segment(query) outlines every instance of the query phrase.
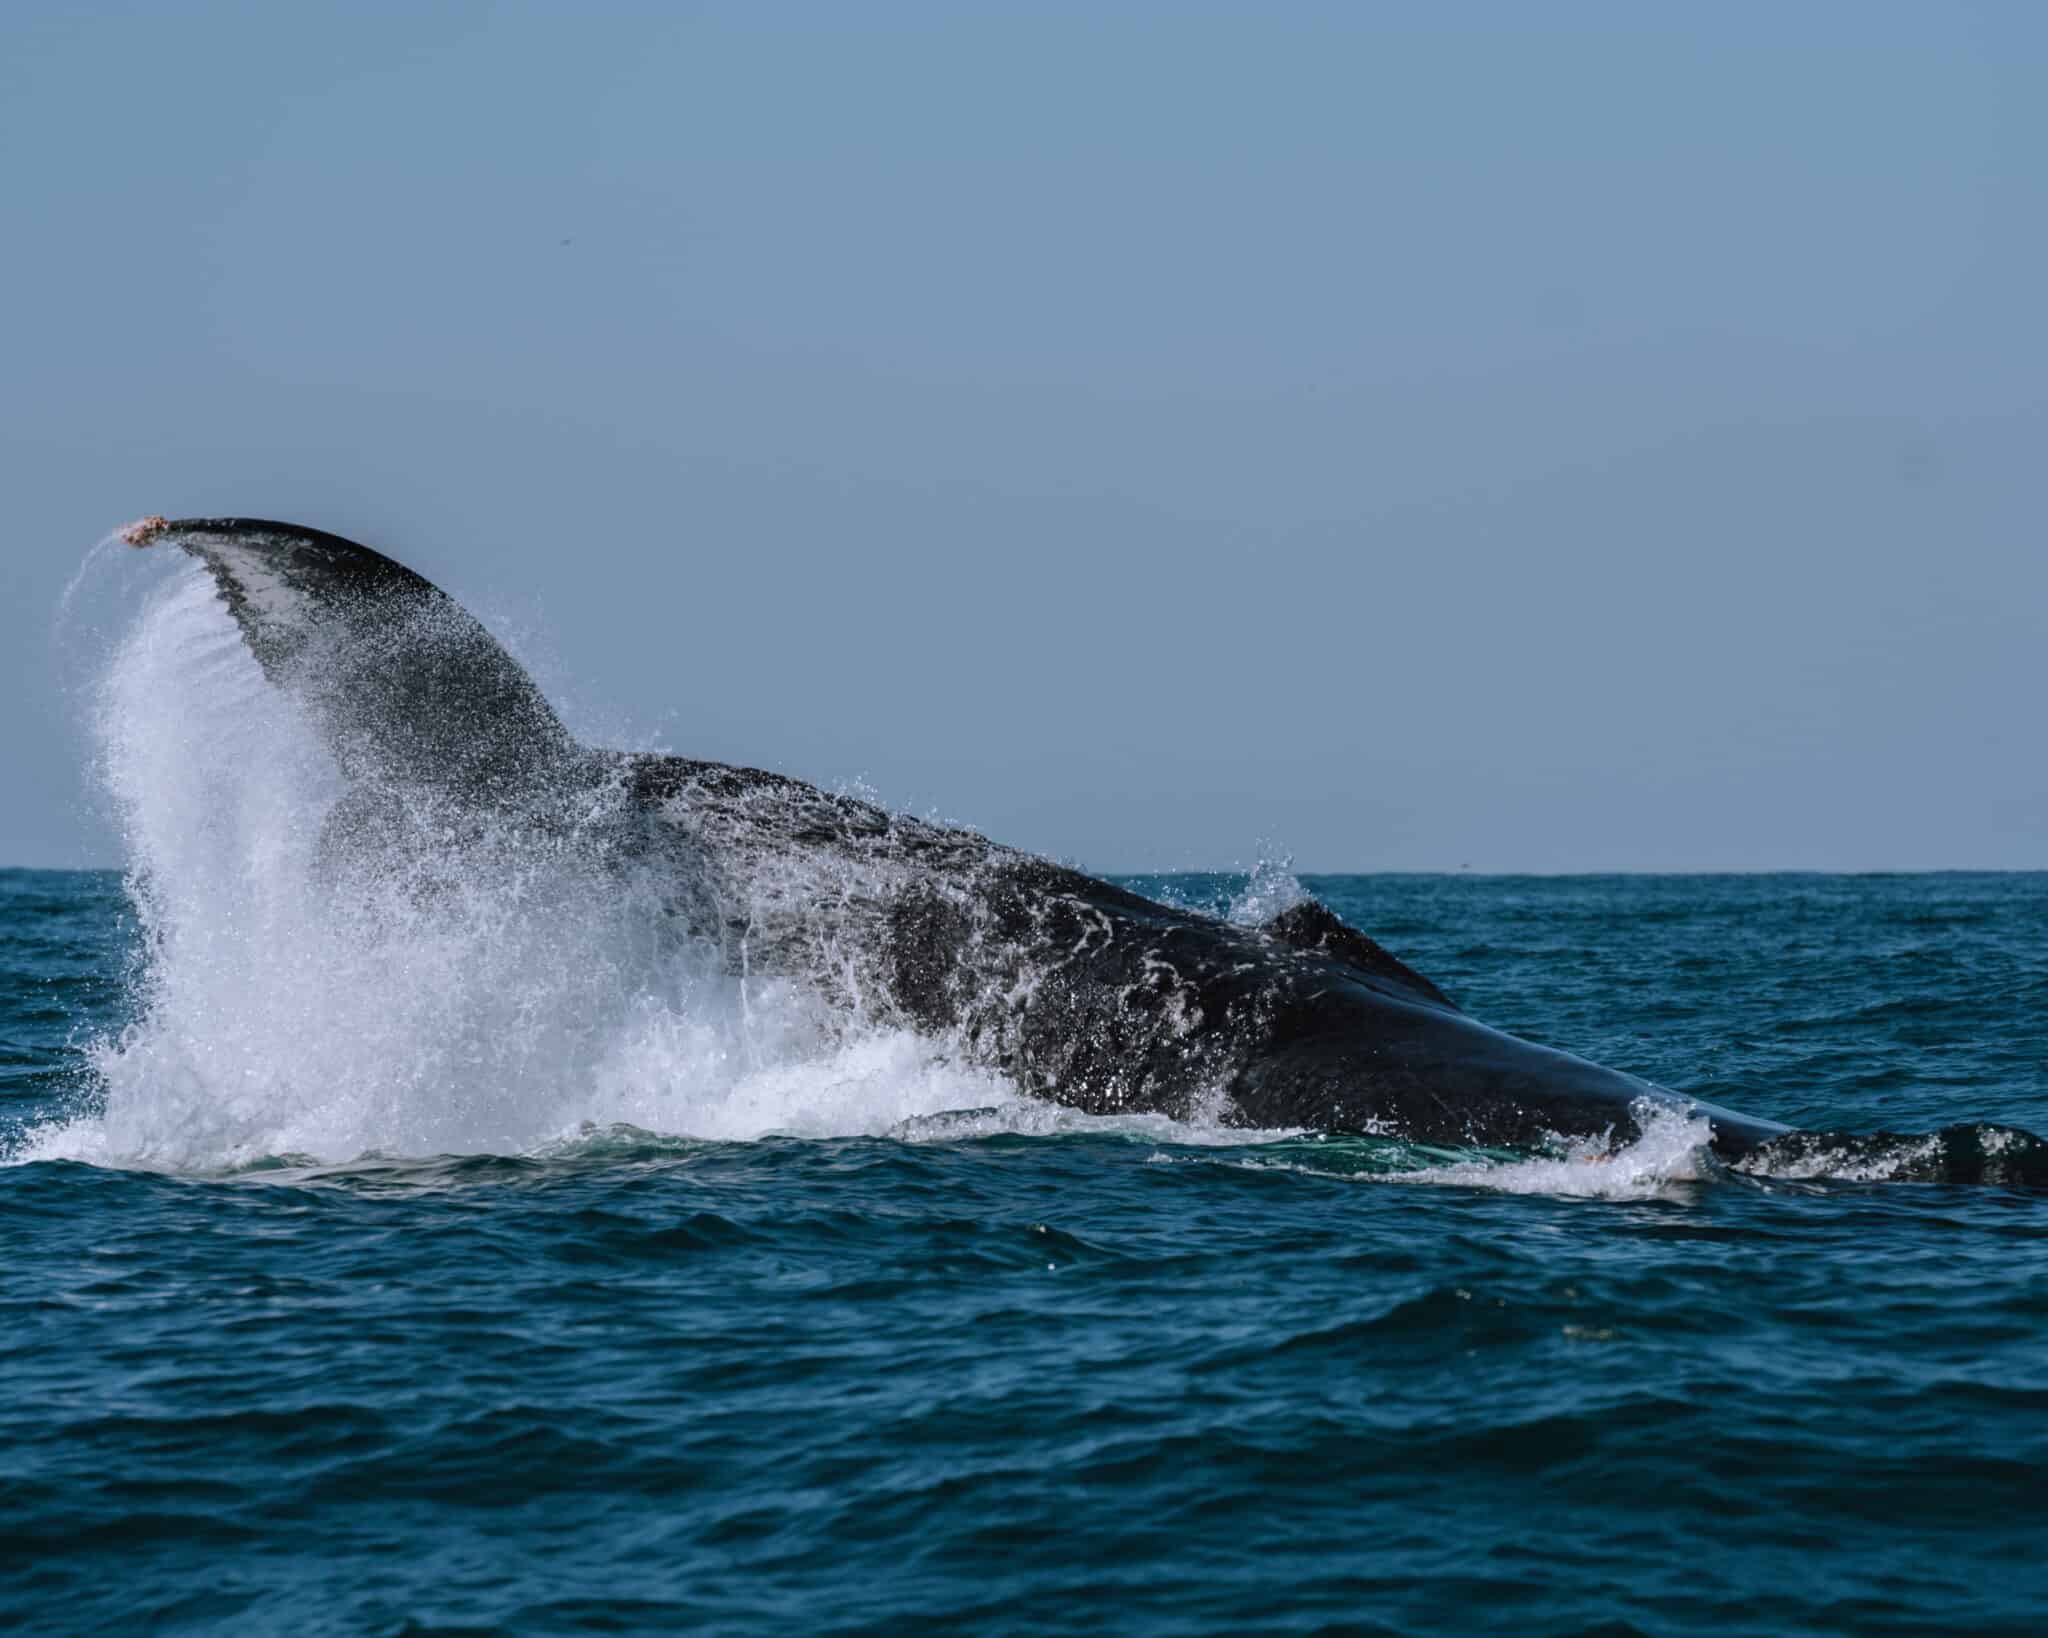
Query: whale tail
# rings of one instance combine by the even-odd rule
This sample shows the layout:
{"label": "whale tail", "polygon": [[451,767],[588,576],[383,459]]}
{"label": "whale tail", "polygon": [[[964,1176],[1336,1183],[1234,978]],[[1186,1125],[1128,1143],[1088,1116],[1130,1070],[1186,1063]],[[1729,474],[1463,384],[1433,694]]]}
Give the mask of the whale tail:
{"label": "whale tail", "polygon": [[585,757],[530,677],[477,620],[428,580],[369,548],[327,533],[284,523],[249,518],[147,519],[121,532],[137,548],[168,540],[203,563],[268,680],[303,705],[352,786],[391,794],[428,795],[472,807],[514,801],[554,787]]}

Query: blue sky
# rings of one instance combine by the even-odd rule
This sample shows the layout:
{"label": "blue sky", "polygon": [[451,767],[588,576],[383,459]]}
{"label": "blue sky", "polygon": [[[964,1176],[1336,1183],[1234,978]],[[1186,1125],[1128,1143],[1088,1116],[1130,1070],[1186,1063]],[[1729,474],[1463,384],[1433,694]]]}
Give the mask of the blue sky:
{"label": "blue sky", "polygon": [[8,216],[3,647],[16,706],[0,724],[0,863],[113,862],[49,635],[58,594],[95,538],[141,512],[280,515],[378,543],[504,625],[586,731],[846,783],[1102,870],[1231,866],[1273,847],[1318,870],[2048,867],[2048,550],[2041,539],[2048,436],[2048,10],[2034,5],[1711,5],[59,6],[16,0],[0,22],[0,155]]}

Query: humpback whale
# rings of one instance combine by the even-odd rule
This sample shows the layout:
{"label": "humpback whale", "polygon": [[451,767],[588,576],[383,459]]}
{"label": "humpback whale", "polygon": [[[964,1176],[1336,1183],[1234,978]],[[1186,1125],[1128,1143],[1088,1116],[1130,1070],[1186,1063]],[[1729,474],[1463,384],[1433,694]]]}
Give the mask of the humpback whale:
{"label": "humpback whale", "polygon": [[506,849],[583,846],[608,869],[654,883],[663,922],[727,970],[805,985],[847,1018],[909,1028],[1007,1077],[1026,1093],[1092,1114],[1217,1112],[1226,1124],[1395,1137],[1430,1146],[1542,1149],[1573,1140],[1631,1141],[1660,1109],[1705,1122],[1720,1160],[1753,1169],[1789,1161],[1810,1172],[1884,1150],[1893,1176],[2048,1185],[2048,1143],[2010,1128],[1956,1127],[1918,1139],[1796,1131],[1488,1027],[1388,950],[1311,899],[1253,927],[1178,908],[981,836],[758,769],[580,744],[523,668],[473,617],[426,579],[376,550],[319,530],[255,518],[150,518],[120,532],[131,546],[172,543],[202,564],[266,678],[301,707],[341,771],[344,792],[325,821],[320,848],[334,870],[381,869],[470,835]]}

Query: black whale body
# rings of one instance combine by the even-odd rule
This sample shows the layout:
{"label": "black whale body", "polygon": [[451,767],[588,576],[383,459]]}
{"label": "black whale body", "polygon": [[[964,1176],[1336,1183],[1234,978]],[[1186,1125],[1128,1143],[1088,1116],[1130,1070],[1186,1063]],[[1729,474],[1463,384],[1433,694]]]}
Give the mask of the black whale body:
{"label": "black whale body", "polygon": [[589,749],[576,742],[523,670],[476,621],[425,579],[367,547],[319,531],[261,519],[149,519],[123,532],[133,546],[172,540],[204,565],[266,676],[304,705],[346,779],[322,846],[380,869],[422,840],[484,830],[527,846],[590,845],[617,869],[651,871],[680,934],[713,944],[732,971],[796,978],[859,1016],[937,1036],[1036,1095],[1089,1113],[1218,1111],[1230,1124],[1384,1134],[1432,1145],[1541,1147],[1570,1136],[1629,1141],[1658,1105],[1707,1120],[1720,1158],[1821,1172],[1843,1168],[1934,1180],[2048,1184],[2048,1144],[2010,1128],[1958,1127],[1923,1138],[1802,1132],[1711,1105],[1483,1025],[1375,942],[1310,902],[1252,929],[1175,908],[966,831],[907,817],[772,773],[668,756]]}

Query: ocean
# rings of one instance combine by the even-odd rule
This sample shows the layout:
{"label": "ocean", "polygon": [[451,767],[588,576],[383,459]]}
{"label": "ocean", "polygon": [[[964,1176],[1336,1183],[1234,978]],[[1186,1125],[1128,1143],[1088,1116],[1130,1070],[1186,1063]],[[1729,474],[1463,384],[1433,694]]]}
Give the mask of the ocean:
{"label": "ocean", "polygon": [[[624,985],[621,929],[563,902],[477,905],[338,941],[310,922],[286,864],[305,827],[285,785],[182,788],[175,724],[148,718],[146,686],[109,743],[126,772],[135,875],[0,872],[0,1629],[29,1632],[479,1633],[977,1630],[989,1632],[2038,1632],[2048,1603],[2048,1193],[1726,1169],[1683,1121],[1659,1122],[1619,1155],[1456,1153],[1375,1140],[1064,1114],[893,1036],[820,1045],[773,995]],[[1966,1120],[2048,1129],[2048,875],[1307,878],[1301,884],[1492,1023],[1745,1111],[1807,1126],[1923,1131]],[[1184,876],[1134,885],[1222,912],[1260,884]]]}

